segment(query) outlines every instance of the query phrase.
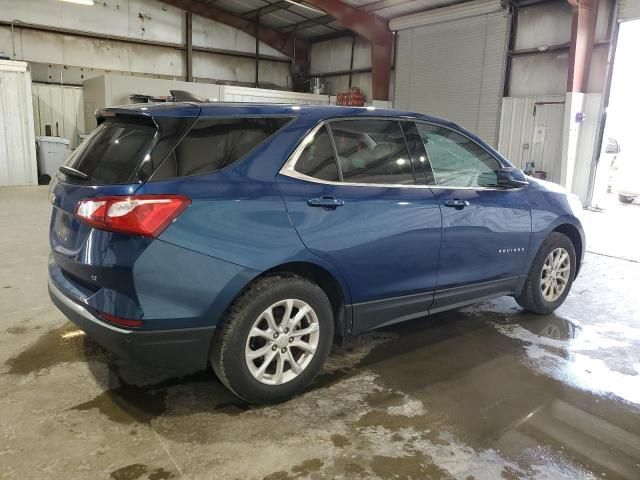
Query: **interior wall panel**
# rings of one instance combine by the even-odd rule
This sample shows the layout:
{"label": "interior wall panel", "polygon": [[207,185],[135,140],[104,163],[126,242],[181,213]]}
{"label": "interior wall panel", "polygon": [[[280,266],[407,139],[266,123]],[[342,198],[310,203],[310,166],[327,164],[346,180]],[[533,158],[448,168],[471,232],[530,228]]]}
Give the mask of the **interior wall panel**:
{"label": "interior wall panel", "polygon": [[564,95],[552,96],[505,97],[502,104],[498,150],[512,163],[519,168],[525,169],[527,162],[534,162],[536,170],[547,172],[549,181],[560,182],[561,168],[565,99]]}
{"label": "interior wall panel", "polygon": [[[110,71],[182,79],[185,75],[185,51],[172,47],[184,45],[186,31],[184,11],[155,0],[120,0],[112,2],[96,2],[93,6],[81,5],[55,0],[0,0],[0,20],[7,22],[17,21],[13,34],[8,26],[0,26],[0,52],[12,58],[15,49],[15,58],[47,67],[49,79],[42,75],[41,68],[33,76],[41,81],[81,84],[84,79]],[[252,36],[226,25],[195,15],[193,19],[193,46],[254,54],[256,41]],[[254,67],[247,66],[251,59],[198,52],[203,79],[251,82],[255,80]],[[20,22],[97,34],[112,35],[128,39],[158,41],[168,46],[145,45],[104,39],[88,38],[20,28]],[[286,87],[290,82],[290,72],[286,63],[273,67],[268,63],[260,70],[267,82]],[[262,54],[286,58],[284,54],[261,42],[260,49]],[[207,75],[206,71],[226,71],[222,77]],[[88,71],[77,71],[80,67]]]}

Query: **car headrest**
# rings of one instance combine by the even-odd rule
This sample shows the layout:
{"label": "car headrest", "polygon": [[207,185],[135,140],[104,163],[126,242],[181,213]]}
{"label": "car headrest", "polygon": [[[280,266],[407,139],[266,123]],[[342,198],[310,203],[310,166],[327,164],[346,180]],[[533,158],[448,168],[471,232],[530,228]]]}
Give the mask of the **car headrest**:
{"label": "car headrest", "polygon": [[382,143],[375,146],[373,150],[373,157],[377,160],[385,159],[392,155],[394,151],[393,145],[386,143]]}

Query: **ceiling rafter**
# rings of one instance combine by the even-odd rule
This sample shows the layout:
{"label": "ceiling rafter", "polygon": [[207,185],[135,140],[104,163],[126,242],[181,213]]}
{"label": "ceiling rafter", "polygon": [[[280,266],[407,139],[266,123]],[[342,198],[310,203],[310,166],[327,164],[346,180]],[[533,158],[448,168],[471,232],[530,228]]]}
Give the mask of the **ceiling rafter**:
{"label": "ceiling rafter", "polygon": [[311,21],[307,20],[300,22],[279,29],[284,32],[294,32],[315,26],[326,26],[327,28],[331,28],[337,31],[341,31],[342,30],[327,25],[335,20],[335,19],[329,15],[325,15],[325,16],[314,19]]}
{"label": "ceiling rafter", "polygon": [[291,33],[279,31],[263,25],[258,26],[256,22],[251,19],[246,18],[222,9],[210,3],[206,3],[195,0],[161,0],[163,3],[171,5],[200,16],[225,24],[242,31],[252,36],[258,36],[259,40],[293,59],[296,63],[303,64],[308,63],[308,43],[298,38]]}
{"label": "ceiling rafter", "polygon": [[[291,25],[305,24],[309,27],[318,26],[323,26],[335,31],[340,31],[340,29],[326,25],[333,20],[331,16],[324,15],[319,18],[328,17],[329,20],[318,21],[313,17],[309,17],[299,12],[289,9],[297,4],[305,8],[302,2],[294,0],[280,0],[271,4],[268,0],[262,0],[269,4],[266,6],[257,8],[246,12],[242,14],[244,17],[251,18],[257,18],[270,13],[275,13],[281,10],[284,10],[305,20],[295,23]],[[278,28],[279,31],[294,31],[297,29],[291,29],[289,25],[284,27]]]}

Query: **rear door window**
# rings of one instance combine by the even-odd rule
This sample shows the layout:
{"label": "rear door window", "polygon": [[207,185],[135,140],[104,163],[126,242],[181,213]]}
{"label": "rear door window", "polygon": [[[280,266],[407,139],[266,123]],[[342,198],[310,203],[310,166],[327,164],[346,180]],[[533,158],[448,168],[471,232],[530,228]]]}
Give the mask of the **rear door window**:
{"label": "rear door window", "polygon": [[400,125],[397,120],[387,120],[367,119],[365,120],[351,120],[331,121],[330,126],[344,182],[382,184],[415,184],[412,164]]}
{"label": "rear door window", "polygon": [[150,119],[138,117],[134,119],[118,118],[108,119],[99,125],[92,133],[76,150],[65,164],[89,176],[87,183],[94,185],[115,184],[128,183],[139,165],[151,147],[156,130],[155,126]]}
{"label": "rear door window", "polygon": [[152,176],[150,180],[158,180],[204,174],[217,171],[234,163],[267,139],[292,119],[288,117],[231,118],[222,118],[200,118]]}

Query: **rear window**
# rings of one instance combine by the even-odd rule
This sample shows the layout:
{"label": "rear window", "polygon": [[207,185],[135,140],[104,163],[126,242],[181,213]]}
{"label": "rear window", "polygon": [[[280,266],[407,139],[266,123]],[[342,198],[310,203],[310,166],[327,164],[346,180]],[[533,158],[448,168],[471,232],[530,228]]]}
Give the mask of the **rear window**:
{"label": "rear window", "polygon": [[126,183],[128,182],[150,148],[156,131],[156,127],[151,120],[138,118],[132,119],[115,118],[108,119],[99,125],[85,141],[79,146],[65,164],[89,176],[88,183],[96,185]]}
{"label": "rear window", "polygon": [[197,120],[195,124],[180,142],[173,151],[163,162],[152,176],[150,180],[158,180],[204,174],[214,172],[234,163],[267,139],[290,121],[290,117],[263,117],[259,118],[202,118]]}

